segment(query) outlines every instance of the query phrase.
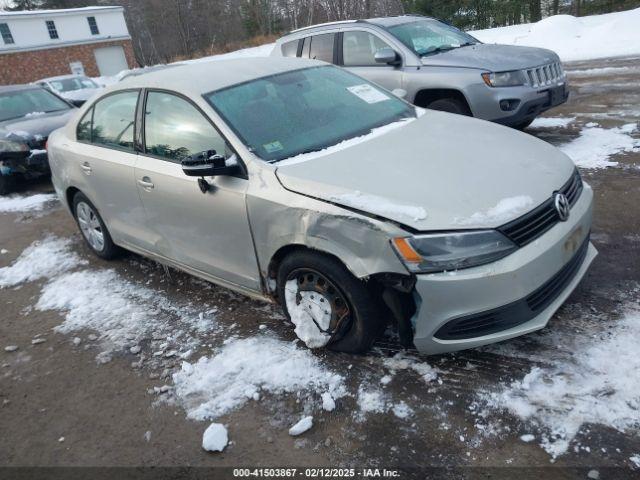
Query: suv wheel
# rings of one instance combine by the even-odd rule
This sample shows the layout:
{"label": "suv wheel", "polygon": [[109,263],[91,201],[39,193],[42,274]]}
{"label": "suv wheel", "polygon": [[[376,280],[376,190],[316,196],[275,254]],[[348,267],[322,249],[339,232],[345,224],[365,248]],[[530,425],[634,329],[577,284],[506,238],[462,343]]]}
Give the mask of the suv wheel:
{"label": "suv wheel", "polygon": [[444,99],[439,99],[432,102],[427,105],[426,108],[434,110],[442,111],[457,114],[463,115],[470,116],[468,109],[461,101],[455,98],[442,98]]}
{"label": "suv wheel", "polygon": [[104,223],[93,204],[82,193],[78,193],[74,196],[73,203],[73,212],[83,237],[88,246],[95,254],[104,259],[110,259],[116,256],[119,250],[113,242],[109,233]]}
{"label": "suv wheel", "polygon": [[352,353],[361,353],[370,349],[374,341],[382,332],[385,326],[383,313],[385,309],[371,293],[365,284],[350,273],[343,264],[331,256],[309,251],[297,251],[286,257],[279,267],[277,283],[278,295],[286,316],[295,326],[295,333],[310,348],[326,347],[333,350]]}
{"label": "suv wheel", "polygon": [[0,174],[0,195],[5,195],[10,193],[14,191],[15,187],[15,177],[11,175],[6,175]]}

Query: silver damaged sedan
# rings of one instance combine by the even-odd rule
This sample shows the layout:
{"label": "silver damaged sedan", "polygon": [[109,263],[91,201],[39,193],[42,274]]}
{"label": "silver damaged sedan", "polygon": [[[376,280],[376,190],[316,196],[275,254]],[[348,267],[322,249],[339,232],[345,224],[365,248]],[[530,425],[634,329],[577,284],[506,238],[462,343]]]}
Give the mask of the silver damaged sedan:
{"label": "silver damaged sedan", "polygon": [[589,241],[593,194],[570,160],[557,149],[529,135],[481,120],[417,108],[358,76],[320,61],[271,57],[185,65],[128,78],[85,105],[68,125],[49,136],[49,154],[55,190],[76,220],[87,244],[99,257],[110,259],[124,248],[250,296],[280,302],[297,335],[308,347],[353,352],[366,351],[389,324],[394,328],[399,342],[429,354],[458,350],[504,340],[541,329],[579,283],[597,253]]}

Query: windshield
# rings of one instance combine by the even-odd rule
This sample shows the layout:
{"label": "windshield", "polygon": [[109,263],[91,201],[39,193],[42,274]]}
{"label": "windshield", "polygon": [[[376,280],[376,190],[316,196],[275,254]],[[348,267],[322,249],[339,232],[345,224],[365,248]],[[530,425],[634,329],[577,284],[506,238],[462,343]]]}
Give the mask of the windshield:
{"label": "windshield", "polygon": [[68,104],[45,89],[37,88],[38,89],[20,90],[0,94],[0,121],[4,121],[24,117],[33,114],[49,113],[56,111],[67,110],[71,108]]}
{"label": "windshield", "polygon": [[98,88],[98,85],[90,79],[86,77],[79,77],[75,78],[71,78],[54,80],[48,81],[52,88],[58,92],[66,92],[78,90],[83,89],[89,89]]}
{"label": "windshield", "polygon": [[277,161],[304,153],[321,150],[351,138],[367,134],[373,129],[402,119],[416,116],[415,109],[400,99],[359,77],[332,66],[322,66],[292,71],[251,81],[205,95],[209,102],[245,144],[257,155],[267,161]]}
{"label": "windshield", "polygon": [[478,40],[454,27],[435,20],[421,20],[413,22],[407,23],[388,28],[401,42],[420,56],[473,44],[478,43]]}

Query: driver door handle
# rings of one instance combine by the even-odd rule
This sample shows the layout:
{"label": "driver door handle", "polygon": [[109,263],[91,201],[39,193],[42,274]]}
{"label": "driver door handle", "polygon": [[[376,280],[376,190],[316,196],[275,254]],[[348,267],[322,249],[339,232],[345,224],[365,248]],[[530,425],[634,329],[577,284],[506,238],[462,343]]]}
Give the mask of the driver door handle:
{"label": "driver door handle", "polygon": [[151,182],[150,178],[145,176],[141,179],[137,180],[138,184],[145,189],[149,190],[154,188],[154,184]]}

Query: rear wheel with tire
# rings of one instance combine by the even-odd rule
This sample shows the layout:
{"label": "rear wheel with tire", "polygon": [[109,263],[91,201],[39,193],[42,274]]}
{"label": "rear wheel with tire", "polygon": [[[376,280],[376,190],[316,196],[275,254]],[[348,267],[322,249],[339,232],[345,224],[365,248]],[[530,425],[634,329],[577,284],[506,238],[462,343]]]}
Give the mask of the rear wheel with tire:
{"label": "rear wheel with tire", "polygon": [[278,271],[277,285],[279,298],[287,317],[295,326],[295,331],[299,338],[310,348],[326,347],[333,350],[352,353],[361,353],[370,349],[374,341],[384,330],[384,308],[363,282],[351,274],[342,263],[333,257],[312,251],[300,250],[292,253],[283,260]]}
{"label": "rear wheel with tire", "polygon": [[74,197],[73,202],[73,212],[83,237],[88,246],[95,254],[104,259],[110,259],[115,257],[119,252],[119,248],[114,244],[110,235],[102,219],[93,204],[89,201],[85,195],[81,193],[77,193]]}
{"label": "rear wheel with tire", "polygon": [[441,111],[463,115],[470,116],[470,113],[467,107],[461,100],[454,98],[443,98],[434,101],[430,103],[425,107],[429,109]]}

